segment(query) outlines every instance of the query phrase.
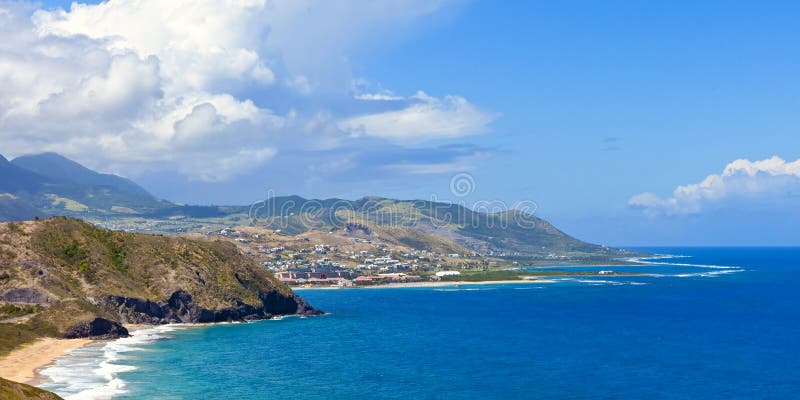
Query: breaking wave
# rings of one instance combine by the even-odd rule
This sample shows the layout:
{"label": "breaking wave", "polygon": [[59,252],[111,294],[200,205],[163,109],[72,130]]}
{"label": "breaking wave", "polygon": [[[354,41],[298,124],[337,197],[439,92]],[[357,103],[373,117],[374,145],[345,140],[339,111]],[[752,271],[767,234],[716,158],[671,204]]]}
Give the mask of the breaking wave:
{"label": "breaking wave", "polygon": [[46,380],[40,387],[55,392],[67,400],[105,400],[126,393],[126,382],[119,378],[120,373],[136,369],[124,362],[131,357],[127,353],[143,350],[145,346],[155,341],[168,338],[170,333],[178,328],[174,325],[162,325],[150,328],[136,330],[132,332],[130,337],[104,342],[92,344],[83,348],[70,351],[67,355],[59,358],[51,365],[43,369],[39,372]]}

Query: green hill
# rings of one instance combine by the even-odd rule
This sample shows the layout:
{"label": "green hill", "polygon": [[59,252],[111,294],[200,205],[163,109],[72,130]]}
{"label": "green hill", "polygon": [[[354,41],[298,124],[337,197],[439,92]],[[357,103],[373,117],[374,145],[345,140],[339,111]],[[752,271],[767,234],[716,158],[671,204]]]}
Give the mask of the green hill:
{"label": "green hill", "polygon": [[4,157],[0,155],[0,182],[0,192],[5,193],[34,193],[38,191],[41,186],[52,180],[34,172],[13,164]]}
{"label": "green hill", "polygon": [[293,196],[276,197],[249,207],[180,205],[156,198],[131,181],[114,175],[97,173],[58,154],[47,153],[20,157],[11,162],[0,158],[0,221],[26,220],[38,216],[64,215],[89,220],[115,228],[134,229],[129,221],[135,217],[149,230],[160,221],[170,228],[164,232],[186,232],[204,228],[235,225],[252,220],[257,224],[291,234],[314,230],[340,229],[349,223],[362,223],[373,227],[384,227],[384,236],[418,249],[465,249],[485,255],[514,259],[571,260],[598,263],[634,255],[627,252],[587,243],[567,235],[545,220],[517,210],[503,210],[499,212],[476,211],[458,204],[413,200],[399,200],[371,197],[354,200],[333,199],[317,200]]}
{"label": "green hill", "polygon": [[86,168],[75,162],[53,153],[19,157],[11,162],[0,156],[0,195],[5,197],[0,202],[0,221],[16,221],[30,219],[34,216],[66,215],[79,217],[94,216],[135,215],[150,213],[175,205],[156,198],[131,181],[114,175],[97,173]]}
{"label": "green hill", "polygon": [[0,378],[0,398],[7,400],[56,400],[61,399],[61,397],[53,393],[24,384],[15,382]]}
{"label": "green hill", "polygon": [[58,181],[97,187],[105,187],[132,195],[144,198],[154,198],[151,194],[135,183],[125,178],[116,175],[99,173],[89,169],[78,163],[56,153],[44,153],[33,155],[27,155],[15,158],[11,162],[12,164],[38,174]]}
{"label": "green hill", "polygon": [[27,220],[33,219],[41,214],[39,210],[32,206],[26,201],[21,199],[16,196],[9,193],[0,193],[0,222]]}
{"label": "green hill", "polygon": [[507,258],[534,259],[562,259],[604,262],[617,258],[633,256],[631,252],[583,242],[564,233],[545,220],[519,210],[509,210],[498,212],[475,211],[458,204],[444,203],[416,200],[400,200],[372,197],[367,197],[354,201],[338,199],[310,200],[295,196],[273,198],[253,206],[250,211],[250,216],[254,223],[274,229],[279,229],[288,234],[296,234],[312,229],[338,229],[353,223],[376,227],[389,227],[394,229],[383,232],[397,232],[399,241],[424,249],[432,242],[431,237],[452,242],[477,253]]}
{"label": "green hill", "polygon": [[299,314],[306,315],[319,313],[232,244],[228,242],[168,237],[102,230],[84,222],[65,218],[53,218],[48,220],[0,224],[0,302],[5,304],[6,319],[18,322],[14,324],[0,324],[0,343],[4,346],[16,346],[15,337],[23,341],[39,336],[70,337],[112,337],[126,334],[122,323],[147,323],[236,321],[268,318],[275,315]]}

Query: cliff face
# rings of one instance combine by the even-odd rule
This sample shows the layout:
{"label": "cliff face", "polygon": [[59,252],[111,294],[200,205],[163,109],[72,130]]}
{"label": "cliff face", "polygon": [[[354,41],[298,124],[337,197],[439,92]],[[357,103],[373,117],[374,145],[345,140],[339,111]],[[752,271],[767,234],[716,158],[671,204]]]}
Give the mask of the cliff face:
{"label": "cliff face", "polygon": [[25,322],[38,332],[54,336],[79,337],[111,337],[128,335],[121,323],[161,323],[239,321],[270,318],[279,315],[312,315],[322,313],[315,309],[230,243],[109,231],[72,219],[55,218],[43,221],[0,224],[0,302],[35,304],[38,311]]}
{"label": "cliff face", "polygon": [[148,324],[181,323],[202,323],[267,319],[277,315],[314,315],[320,313],[298,296],[294,294],[287,296],[275,291],[259,294],[260,306],[248,304],[238,299],[233,299],[233,306],[216,309],[211,309],[198,306],[194,301],[192,295],[183,290],[178,290],[172,294],[167,301],[157,302],[140,298],[109,295],[101,299],[99,303],[105,308],[111,310],[125,323]]}

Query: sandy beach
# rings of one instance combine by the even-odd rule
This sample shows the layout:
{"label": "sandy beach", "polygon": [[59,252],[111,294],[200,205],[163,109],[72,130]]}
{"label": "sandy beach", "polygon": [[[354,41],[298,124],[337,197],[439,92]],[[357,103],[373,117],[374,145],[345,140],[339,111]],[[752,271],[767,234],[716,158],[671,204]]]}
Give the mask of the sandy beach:
{"label": "sandy beach", "polygon": [[37,370],[52,363],[58,357],[66,355],[67,351],[80,348],[96,341],[89,339],[68,339],[42,338],[15,350],[0,359],[0,377],[14,381],[24,383],[34,383],[37,376]]}

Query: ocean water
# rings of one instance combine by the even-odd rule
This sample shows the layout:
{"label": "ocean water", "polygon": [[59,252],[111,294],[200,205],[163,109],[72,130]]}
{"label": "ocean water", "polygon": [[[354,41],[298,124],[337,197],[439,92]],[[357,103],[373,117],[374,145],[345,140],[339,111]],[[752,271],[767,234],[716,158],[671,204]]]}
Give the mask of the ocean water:
{"label": "ocean water", "polygon": [[648,276],[562,278],[553,283],[530,283],[432,288],[323,290],[302,290],[301,295],[330,314],[324,316],[195,327],[164,326],[135,332],[134,337],[95,345],[74,352],[43,372],[48,379],[42,386],[71,399],[255,399],[278,398],[309,399],[345,398],[420,399],[515,398],[564,399],[800,399],[800,248],[660,248],[647,250],[683,257],[646,260],[654,264],[640,267],[608,267],[599,269],[647,272]]}

